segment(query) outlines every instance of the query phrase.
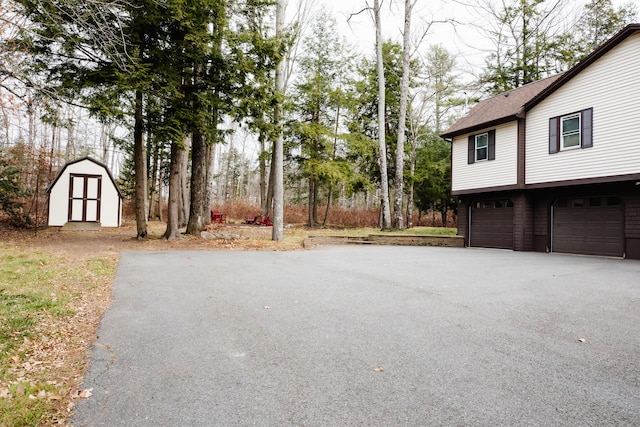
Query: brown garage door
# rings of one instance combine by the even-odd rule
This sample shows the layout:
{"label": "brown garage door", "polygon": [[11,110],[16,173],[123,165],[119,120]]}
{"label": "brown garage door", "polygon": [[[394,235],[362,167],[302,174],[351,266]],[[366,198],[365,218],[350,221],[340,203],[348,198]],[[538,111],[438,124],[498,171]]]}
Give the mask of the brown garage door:
{"label": "brown garage door", "polygon": [[513,249],[513,224],[514,206],[512,200],[493,200],[491,201],[478,201],[472,204],[469,245],[475,247],[483,247],[494,248]]}
{"label": "brown garage door", "polygon": [[624,249],[623,208],[619,198],[615,197],[592,197],[590,198],[575,198],[558,200],[554,207],[553,212],[552,251],[559,252],[611,256],[623,256]]}

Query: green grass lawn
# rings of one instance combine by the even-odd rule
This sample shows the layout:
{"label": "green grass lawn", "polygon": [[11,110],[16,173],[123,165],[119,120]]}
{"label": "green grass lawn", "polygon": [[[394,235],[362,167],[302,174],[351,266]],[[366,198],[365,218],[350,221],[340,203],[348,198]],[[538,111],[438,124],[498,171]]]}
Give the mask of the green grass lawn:
{"label": "green grass lawn", "polygon": [[48,253],[0,244],[0,426],[22,426],[53,425],[65,419],[64,411],[59,405],[69,394],[69,385],[57,380],[59,376],[51,360],[41,360],[46,353],[41,350],[47,347],[47,343],[55,343],[74,338],[65,336],[65,330],[57,329],[56,325],[64,325],[67,318],[75,313],[72,302],[84,292],[90,292],[95,281],[110,280],[115,266],[111,263],[96,259],[82,260],[68,260]]}

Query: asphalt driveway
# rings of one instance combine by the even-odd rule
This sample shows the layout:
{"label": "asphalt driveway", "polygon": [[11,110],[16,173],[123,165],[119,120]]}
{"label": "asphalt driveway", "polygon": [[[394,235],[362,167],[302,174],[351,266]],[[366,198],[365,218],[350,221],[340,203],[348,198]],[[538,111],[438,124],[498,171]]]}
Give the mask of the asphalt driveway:
{"label": "asphalt driveway", "polygon": [[293,252],[123,252],[114,287],[114,301],[101,324],[84,388],[93,388],[93,396],[77,404],[73,424],[77,426],[387,426],[640,425],[640,261],[478,249],[340,246]]}

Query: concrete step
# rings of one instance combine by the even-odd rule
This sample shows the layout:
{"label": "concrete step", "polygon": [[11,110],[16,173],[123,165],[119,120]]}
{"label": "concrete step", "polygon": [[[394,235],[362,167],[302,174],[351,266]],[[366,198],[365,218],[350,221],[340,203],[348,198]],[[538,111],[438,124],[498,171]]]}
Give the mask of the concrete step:
{"label": "concrete step", "polygon": [[61,231],[99,231],[101,228],[101,222],[89,222],[75,221],[71,221],[66,223],[61,229]]}

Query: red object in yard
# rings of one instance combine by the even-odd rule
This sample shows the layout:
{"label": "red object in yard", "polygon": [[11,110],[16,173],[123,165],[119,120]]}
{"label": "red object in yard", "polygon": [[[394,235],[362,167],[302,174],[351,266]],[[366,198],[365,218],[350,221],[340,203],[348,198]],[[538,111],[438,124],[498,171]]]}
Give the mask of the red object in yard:
{"label": "red object in yard", "polygon": [[223,214],[216,210],[211,210],[211,214],[210,217],[211,223],[218,223],[222,224],[226,223],[226,214]]}
{"label": "red object in yard", "polygon": [[247,218],[246,221],[247,224],[259,225],[268,226],[272,226],[273,224],[269,216],[263,216],[258,214]]}

